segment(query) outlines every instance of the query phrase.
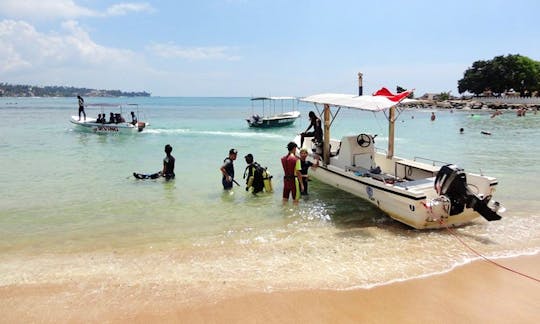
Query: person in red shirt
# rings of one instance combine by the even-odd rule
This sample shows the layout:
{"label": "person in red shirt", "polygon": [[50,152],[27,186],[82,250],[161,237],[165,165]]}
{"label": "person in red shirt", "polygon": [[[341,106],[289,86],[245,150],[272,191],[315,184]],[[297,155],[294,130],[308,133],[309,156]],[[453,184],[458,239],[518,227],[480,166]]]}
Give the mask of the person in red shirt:
{"label": "person in red shirt", "polygon": [[301,172],[301,168],[300,159],[296,155],[297,143],[291,142],[287,144],[288,154],[281,158],[282,165],[284,170],[284,178],[283,201],[286,203],[291,195],[294,203],[298,203],[300,196],[300,194],[303,190],[303,183],[298,180],[302,178]]}

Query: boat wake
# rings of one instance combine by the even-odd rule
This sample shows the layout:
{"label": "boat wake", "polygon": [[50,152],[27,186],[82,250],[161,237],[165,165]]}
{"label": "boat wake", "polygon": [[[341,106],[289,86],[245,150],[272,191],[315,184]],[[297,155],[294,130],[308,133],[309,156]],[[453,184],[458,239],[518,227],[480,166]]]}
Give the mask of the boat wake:
{"label": "boat wake", "polygon": [[286,139],[289,137],[277,134],[267,133],[241,132],[229,131],[231,132],[223,131],[215,131],[183,129],[150,129],[145,132],[151,134],[174,134],[197,135],[219,136],[242,137],[251,138],[255,137],[260,138]]}

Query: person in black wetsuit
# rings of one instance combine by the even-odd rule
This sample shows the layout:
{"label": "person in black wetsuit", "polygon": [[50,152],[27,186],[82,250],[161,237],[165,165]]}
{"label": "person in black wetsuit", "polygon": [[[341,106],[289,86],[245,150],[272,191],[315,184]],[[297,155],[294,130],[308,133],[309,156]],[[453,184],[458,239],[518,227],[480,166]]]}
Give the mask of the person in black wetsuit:
{"label": "person in black wetsuit", "polygon": [[233,161],[236,160],[237,154],[237,150],[233,148],[229,150],[229,155],[228,157],[224,159],[224,163],[221,167],[220,170],[223,176],[222,177],[222,183],[224,190],[228,190],[232,189],[233,185],[234,177],[234,168]]}
{"label": "person in black wetsuit", "polygon": [[307,161],[308,151],[304,148],[300,150],[300,154],[301,172],[304,191],[301,191],[301,195],[307,195],[308,193],[308,182],[309,178],[308,175],[308,171],[310,167],[317,168],[319,165],[319,159],[317,159],[315,164],[310,161]]}
{"label": "person in black wetsuit", "polygon": [[174,179],[175,177],[174,169],[175,165],[175,159],[171,154],[172,150],[172,146],[168,145],[167,143],[164,150],[166,154],[166,156],[163,160],[163,169],[161,173],[162,176],[166,178],[166,180]]}
{"label": "person in black wetsuit", "polygon": [[161,171],[151,174],[147,174],[133,173],[133,176],[137,179],[145,180],[148,179],[157,179],[163,176],[167,181],[175,178],[174,168],[175,166],[175,158],[171,155],[172,149],[172,145],[166,144],[165,149],[166,156],[163,160],[163,168]]}
{"label": "person in black wetsuit", "polygon": [[[304,139],[306,137],[314,137],[314,140],[319,143],[322,143],[323,139],[323,134],[321,120],[317,117],[313,111],[310,111],[309,114],[310,124],[308,127],[305,132],[301,133],[301,142],[300,147],[304,146],[303,145]],[[308,131],[312,126],[314,129],[312,132],[308,132]]]}
{"label": "person in black wetsuit", "polygon": [[86,121],[86,114],[84,110],[84,99],[79,95],[77,96],[78,100],[78,102],[79,108],[78,113],[79,119],[78,117],[79,122],[81,118],[81,112],[84,116],[84,121]]}
{"label": "person in black wetsuit", "polygon": [[131,121],[132,125],[136,125],[138,121],[136,116],[134,112],[135,111],[131,111],[132,123]]}

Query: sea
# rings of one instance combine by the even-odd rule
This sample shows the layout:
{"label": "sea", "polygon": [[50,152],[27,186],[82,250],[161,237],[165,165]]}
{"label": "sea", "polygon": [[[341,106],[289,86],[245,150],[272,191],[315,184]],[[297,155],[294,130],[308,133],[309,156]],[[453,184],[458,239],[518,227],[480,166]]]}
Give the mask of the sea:
{"label": "sea", "polygon": [[[499,185],[493,197],[507,209],[501,221],[487,222],[481,218],[452,230],[416,230],[391,219],[368,202],[312,179],[309,186],[310,194],[297,204],[282,202],[283,173],[279,158],[287,153],[286,144],[308,127],[308,111],[320,112],[322,108],[301,102],[295,107],[302,115],[293,126],[273,129],[250,129],[245,119],[255,113],[262,114],[261,106],[253,106],[249,98],[194,97],[96,98],[87,97],[85,103],[139,104],[124,107],[124,115],[129,116],[129,110],[137,109],[139,120],[150,123],[143,132],[131,135],[97,134],[82,131],[69,122],[70,116],[77,114],[77,98],[0,98],[0,286],[43,285],[92,281],[113,285],[148,285],[157,296],[165,289],[178,289],[175,298],[180,301],[215,300],[232,294],[312,289],[343,290],[372,287],[446,272],[484,256],[493,259],[534,254],[540,252],[540,165],[540,116],[530,112],[523,118],[510,111],[491,119],[489,111],[407,108],[399,114],[396,125],[396,155],[408,158],[427,158],[456,164],[467,171],[497,177]],[[387,144],[388,129],[384,114],[341,109],[332,126],[332,138],[363,133],[377,134],[375,146],[384,150]],[[274,192],[255,195],[245,191],[244,156],[249,153],[273,175]],[[176,161],[176,180],[136,180],[131,173],[152,173],[161,170],[165,144],[171,144]],[[234,162],[237,185],[230,191],[223,191],[219,169],[230,148],[238,149],[238,159]],[[109,111],[92,105],[85,110],[90,118]],[[287,110],[288,106],[265,106],[266,112]],[[431,112],[436,112],[436,121],[430,121]]]}

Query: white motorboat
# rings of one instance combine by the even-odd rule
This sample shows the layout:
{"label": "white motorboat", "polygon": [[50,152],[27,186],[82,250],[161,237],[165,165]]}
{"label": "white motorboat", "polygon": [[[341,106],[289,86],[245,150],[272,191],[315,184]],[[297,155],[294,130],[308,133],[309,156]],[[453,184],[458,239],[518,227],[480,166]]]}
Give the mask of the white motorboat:
{"label": "white motorboat", "polygon": [[[294,97],[255,97],[251,98],[252,104],[252,115],[245,120],[248,122],[249,127],[262,128],[288,126],[293,124],[296,119],[300,117],[300,112],[295,110],[284,112],[284,102],[289,102],[293,110],[294,108],[294,104],[298,99]],[[256,114],[253,106],[253,102],[262,102],[262,115]],[[276,113],[276,107],[277,105],[281,106],[281,113]],[[265,106],[268,101],[268,108]]]}
{"label": "white motorboat", "polygon": [[[310,175],[319,180],[371,202],[394,219],[417,229],[431,229],[464,224],[480,216],[490,221],[500,219],[504,209],[499,203],[491,200],[498,182],[495,178],[487,176],[465,172],[455,165],[439,163],[435,161],[428,163],[394,156],[394,125],[397,112],[404,108],[398,104],[411,100],[405,99],[411,92],[405,92],[394,95],[384,88],[372,96],[366,95],[322,94],[305,97],[301,101],[311,103],[323,109],[324,133],[323,143],[315,143],[312,138],[305,138],[304,145],[310,153],[310,160],[323,157],[319,167],[310,171]],[[375,149],[374,135],[362,133],[344,137],[340,140],[330,139],[330,126],[342,107],[370,111],[385,111],[389,124],[388,152],[381,152]],[[295,141],[300,146],[300,136],[296,136]]]}
{"label": "white motorboat", "polygon": [[[100,103],[96,104],[88,104],[84,107],[98,107],[103,116],[103,120],[98,120],[95,118],[88,117],[79,119],[79,116],[71,116],[70,122],[78,126],[80,130],[96,133],[105,134],[133,134],[142,132],[149,124],[148,123],[137,119],[141,112],[138,104],[127,104],[127,109],[129,106],[129,116],[124,117],[123,114],[124,106],[119,104],[113,104]],[[109,112],[109,115],[106,114],[105,110],[113,110],[116,112]],[[135,119],[131,116],[131,112],[133,112]],[[90,112],[86,111],[87,115]]]}

